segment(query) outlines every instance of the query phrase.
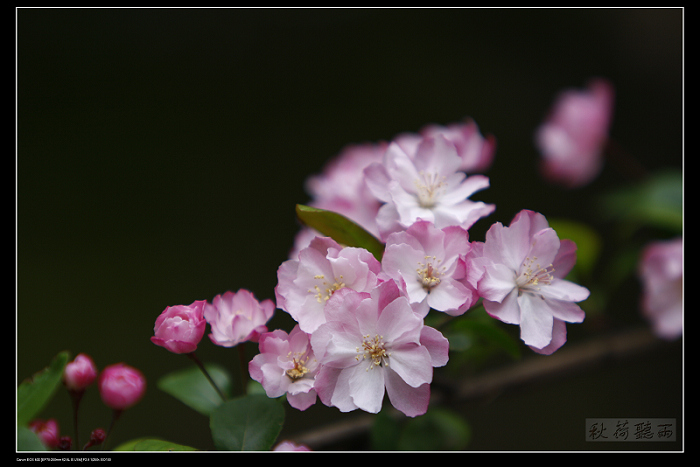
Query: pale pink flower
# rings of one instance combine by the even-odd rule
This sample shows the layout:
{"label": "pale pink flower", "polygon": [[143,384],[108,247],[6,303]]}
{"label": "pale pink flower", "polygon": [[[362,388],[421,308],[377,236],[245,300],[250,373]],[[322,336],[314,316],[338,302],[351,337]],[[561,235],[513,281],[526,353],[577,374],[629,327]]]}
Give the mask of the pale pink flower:
{"label": "pale pink flower", "polygon": [[671,340],[681,336],[683,329],[683,241],[681,237],[676,239],[652,242],[643,249],[639,265],[639,274],[642,284],[642,310],[645,317],[651,322],[654,332],[660,337]]}
{"label": "pale pink flower", "polygon": [[224,347],[233,347],[243,342],[250,341],[257,342],[260,335],[268,330],[266,324],[274,314],[275,306],[274,302],[269,299],[258,301],[252,292],[244,289],[234,292],[228,291],[215,297],[212,302],[205,304],[203,313],[204,317],[211,327],[210,339],[214,344]]}
{"label": "pale pink flower", "polygon": [[419,221],[412,225],[405,231],[393,233],[388,237],[382,261],[382,273],[401,284],[412,304],[424,304],[423,313],[427,314],[430,308],[456,316],[462,314],[471,307],[478,298],[474,289],[469,286],[466,280],[466,267],[464,259],[470,249],[467,231],[461,227],[453,226],[437,229],[431,222]]}
{"label": "pale pink flower", "polygon": [[158,317],[155,322],[154,331],[155,335],[151,337],[151,341],[155,344],[177,354],[190,353],[195,351],[205,332],[206,324],[203,314],[204,308],[206,301],[196,301],[189,305],[184,305],[168,306]]}
{"label": "pale pink flower", "polygon": [[338,290],[348,288],[359,291],[370,291],[377,283],[377,277],[381,268],[379,261],[364,248],[342,247],[330,237],[315,237],[307,248],[300,251],[298,258],[285,261],[278,269],[278,284],[275,289],[277,306],[287,312],[296,320],[303,331],[311,333],[325,322],[324,308],[330,297]]}
{"label": "pale pink flower", "polygon": [[473,194],[489,186],[489,178],[482,175],[475,175],[467,177],[465,173],[459,171],[461,160],[454,145],[441,135],[431,138],[424,138],[417,147],[415,155],[411,157],[395,141],[389,145],[382,163],[375,163],[365,168],[366,184],[375,197],[384,203],[379,210],[376,220],[381,239],[385,241],[390,233],[404,230],[420,219],[432,222],[438,228],[455,225],[468,229],[479,219],[493,212],[496,206],[467,199]]}
{"label": "pale pink flower", "polygon": [[131,407],[141,400],[146,390],[146,380],[142,373],[138,370],[123,363],[117,363],[104,368],[99,377],[98,382],[98,386],[101,398],[105,405],[115,410],[121,411]]}
{"label": "pale pink flower", "polygon": [[95,381],[98,373],[97,369],[93,361],[88,355],[81,353],[76,356],[74,360],[65,366],[63,376],[63,382],[68,390],[79,392],[83,391]]}
{"label": "pale pink flower", "polygon": [[422,128],[418,134],[412,133],[402,133],[394,139],[410,157],[416,152],[417,147],[423,138],[431,138],[440,134],[455,145],[458,155],[461,159],[459,170],[471,174],[484,172],[492,165],[496,147],[496,141],[493,135],[482,136],[478,127],[473,119],[466,119],[465,121],[446,125],[430,124]]}
{"label": "pale pink flower", "polygon": [[327,320],[311,336],[312,348],[322,366],[316,378],[315,388],[321,401],[328,406],[334,406],[343,412],[359,409],[372,413],[380,412],[385,392],[394,407],[408,416],[413,417],[424,414],[428,406],[434,366],[442,366],[447,362],[448,342],[436,329],[425,327],[421,316],[414,313],[406,297],[402,296],[395,281],[386,281],[377,286],[371,293],[362,293],[349,289],[339,290],[329,301],[327,307]]}
{"label": "pale pink flower", "polygon": [[59,429],[58,422],[54,419],[45,420],[37,419],[30,422],[28,426],[30,430],[36,434],[43,445],[48,449],[56,449],[59,444]]}
{"label": "pale pink flower", "polygon": [[573,189],[588,184],[599,174],[603,164],[603,151],[606,144],[613,111],[614,92],[611,84],[604,79],[596,79],[591,82],[586,90],[566,90],[560,94],[544,123],[536,130],[535,143],[541,154],[541,170],[544,177],[551,181]]}
{"label": "pale pink flower", "polygon": [[317,397],[314,388],[314,382],[319,366],[309,342],[309,335],[304,332],[296,325],[289,334],[280,329],[263,334],[259,340],[259,352],[249,364],[249,372],[252,379],[261,383],[268,397],[276,398],[286,394],[290,406],[303,411],[315,403]]}
{"label": "pale pink flower", "polygon": [[273,451],[292,451],[307,452],[312,450],[308,446],[301,444],[295,443],[291,441],[282,441],[276,445],[273,449]]}
{"label": "pale pink flower", "polygon": [[469,279],[482,297],[485,310],[492,316],[506,323],[520,325],[522,340],[535,351],[548,354],[558,349],[567,340],[564,322],[581,323],[586,315],[576,303],[586,299],[590,293],[587,289],[564,279],[575,263],[575,244],[568,240],[560,240],[543,215],[524,209],[516,215],[508,228],[497,222],[487,231],[485,243],[473,242],[469,260]]}

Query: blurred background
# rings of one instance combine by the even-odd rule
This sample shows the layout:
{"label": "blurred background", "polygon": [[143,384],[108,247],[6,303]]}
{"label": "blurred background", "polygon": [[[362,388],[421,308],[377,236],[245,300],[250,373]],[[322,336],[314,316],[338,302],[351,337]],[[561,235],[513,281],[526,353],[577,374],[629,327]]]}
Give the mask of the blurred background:
{"label": "blurred background", "polygon": [[[683,168],[683,9],[67,9],[19,8],[17,13],[16,302],[16,383],[45,367],[60,350],[90,354],[99,368],[121,361],[143,370],[149,385],[145,398],[121,417],[109,444],[149,435],[204,449],[213,449],[207,419],[156,388],[158,378],[191,365],[191,361],[150,343],[155,318],[168,306],[209,299],[228,290],[249,289],[260,299],[274,298],[277,267],[286,259],[299,226],[293,207],[309,200],[303,183],[347,144],[390,140],[400,132],[415,132],[428,123],[450,124],[471,116],[484,134],[494,134],[498,145],[489,188],[471,198],[496,204],[496,213],[474,225],[469,238],[480,241],[493,221],[508,222],[525,207],[555,218],[575,218],[600,232],[604,255],[617,246],[614,228],[599,215],[599,195],[631,182],[610,163],[590,186],[568,191],[542,181],[532,135],[561,89],[584,86],[591,77],[605,77],[615,85],[616,97],[611,137],[649,171]],[[470,450],[679,449],[679,443],[585,443],[585,417],[657,417],[683,419],[683,346],[678,340],[640,356],[466,404],[461,411],[472,429]],[[569,326],[569,346],[613,330],[647,326],[639,312],[639,283],[631,276],[581,325]],[[338,410],[317,404],[307,413],[289,411],[283,435],[287,437],[338,417]],[[110,416],[95,390],[86,393],[81,421],[84,433],[109,424]],[[214,346],[205,338],[197,352],[200,358],[238,371],[236,351]],[[57,418],[64,432],[72,432],[69,395],[59,392],[42,415]],[[363,437],[328,449],[368,448]],[[638,242],[670,235],[661,231],[644,231]],[[269,327],[290,325],[279,310]]]}

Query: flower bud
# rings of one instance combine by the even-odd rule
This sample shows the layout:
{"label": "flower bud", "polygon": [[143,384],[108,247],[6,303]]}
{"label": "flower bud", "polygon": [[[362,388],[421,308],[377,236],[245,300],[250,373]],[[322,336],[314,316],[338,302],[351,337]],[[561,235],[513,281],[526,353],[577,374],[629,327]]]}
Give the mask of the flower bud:
{"label": "flower bud", "polygon": [[37,435],[44,446],[45,446],[49,449],[54,449],[58,447],[59,443],[59,429],[57,421],[55,419],[43,420],[37,419],[29,423],[29,429]]}
{"label": "flower bud", "polygon": [[206,322],[203,316],[203,311],[206,301],[196,301],[189,306],[181,305],[167,307],[156,320],[154,330],[155,334],[150,340],[155,344],[165,348],[170,351],[178,354],[194,352],[203,336],[206,328]]}
{"label": "flower bud", "polygon": [[66,365],[63,376],[63,380],[66,387],[72,391],[84,391],[89,385],[93,383],[97,375],[97,370],[94,363],[90,357],[84,354],[78,354],[74,360]]}
{"label": "flower bud", "polygon": [[122,363],[107,366],[100,375],[98,382],[99,391],[103,402],[109,407],[115,410],[124,410],[134,405],[141,399],[145,392],[146,386],[146,382],[142,373],[138,370]]}

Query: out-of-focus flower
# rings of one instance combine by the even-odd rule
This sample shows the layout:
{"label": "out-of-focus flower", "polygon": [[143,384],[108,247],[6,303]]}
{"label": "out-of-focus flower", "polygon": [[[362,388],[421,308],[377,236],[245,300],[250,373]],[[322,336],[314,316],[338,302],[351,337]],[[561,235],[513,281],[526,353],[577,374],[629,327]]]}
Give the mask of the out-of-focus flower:
{"label": "out-of-focus flower", "polygon": [[413,417],[424,414],[427,410],[434,366],[444,365],[447,360],[448,343],[437,331],[424,333],[423,319],[413,311],[406,297],[401,294],[395,281],[386,281],[377,286],[371,293],[362,293],[349,289],[339,290],[328,302],[326,311],[327,319],[311,336],[311,343],[316,357],[322,365],[316,378],[315,388],[324,405],[334,406],[343,412],[359,409],[372,413],[380,412],[385,392],[394,407],[408,416]]}
{"label": "out-of-focus flower", "polygon": [[234,347],[240,343],[248,341],[257,342],[261,334],[268,331],[266,324],[273,315],[275,308],[274,302],[269,299],[258,301],[252,292],[245,289],[241,289],[235,293],[228,291],[221,295],[217,295],[211,302],[205,304],[203,313],[204,317],[211,327],[210,339],[214,344],[225,347]]}
{"label": "out-of-focus flower", "polygon": [[569,188],[581,187],[592,181],[599,173],[603,164],[603,151],[608,139],[608,134],[613,112],[614,92],[612,85],[604,79],[594,79],[585,90],[566,90],[560,94],[544,123],[536,130],[535,143],[541,154],[541,172],[546,179]]}
{"label": "out-of-focus flower", "polygon": [[30,430],[36,434],[43,445],[48,449],[56,449],[59,444],[59,429],[58,422],[54,419],[45,420],[37,419],[30,422],[28,426]]}
{"label": "out-of-focus flower", "polygon": [[372,164],[365,169],[366,183],[375,197],[384,203],[377,214],[377,224],[381,239],[385,241],[389,234],[406,229],[419,219],[430,221],[438,228],[455,225],[468,229],[480,218],[490,214],[495,209],[494,205],[468,200],[471,195],[489,186],[489,178],[482,175],[474,175],[467,178],[465,173],[458,170],[461,162],[454,144],[441,135],[431,138],[424,138],[417,147],[414,157],[409,156],[398,143],[392,142],[387,149],[383,162]]}
{"label": "out-of-focus flower", "polygon": [[653,242],[646,246],[641,255],[639,266],[639,275],[643,287],[642,306],[643,314],[652,324],[655,333],[660,337],[671,340],[681,336],[683,328],[683,238],[669,240]]}
{"label": "out-of-focus flower", "polygon": [[461,161],[458,170],[463,171],[469,174],[483,173],[492,165],[496,148],[496,141],[494,136],[490,134],[484,137],[473,119],[467,119],[463,122],[452,123],[445,126],[436,124],[425,125],[418,133],[403,133],[393,140],[398,143],[407,154],[411,155],[415,154],[417,147],[423,138],[432,138],[440,134],[454,144]]}
{"label": "out-of-focus flower", "polygon": [[273,451],[292,451],[307,452],[312,450],[305,445],[296,443],[289,441],[282,441],[273,448]]}
{"label": "out-of-focus flower", "polygon": [[98,372],[93,360],[87,355],[82,353],[77,355],[73,361],[68,363],[65,367],[63,375],[63,381],[68,390],[78,392],[83,391],[95,381]]}
{"label": "out-of-focus flower", "polygon": [[287,394],[287,400],[292,407],[303,411],[315,403],[317,395],[314,389],[314,382],[319,366],[310,345],[308,334],[302,331],[297,324],[289,334],[279,329],[264,334],[260,337],[259,344],[260,353],[249,363],[249,372],[252,379],[261,383],[268,397],[275,398]]}
{"label": "out-of-focus flower", "polygon": [[190,353],[195,351],[204,334],[206,327],[206,321],[203,315],[204,307],[207,301],[196,301],[189,305],[183,305],[169,306],[160,314],[156,320],[154,330],[155,335],[151,337],[151,341],[155,344],[177,354]]}
{"label": "out-of-focus flower", "polygon": [[454,316],[462,314],[479,298],[466,281],[466,266],[463,258],[469,251],[468,232],[461,227],[453,226],[437,229],[432,223],[425,221],[417,221],[405,231],[393,233],[388,237],[382,262],[382,273],[401,284],[412,304],[424,304],[421,314],[427,314],[430,308],[447,313]]}
{"label": "out-of-focus flower", "polygon": [[363,292],[371,290],[377,283],[377,277],[381,268],[379,261],[365,249],[341,246],[330,237],[315,237],[307,248],[299,252],[298,259],[290,259],[281,264],[278,270],[278,284],[275,289],[277,306],[286,311],[298,322],[301,329],[310,334],[325,321],[324,308],[330,297],[340,289],[347,288]]}
{"label": "out-of-focus flower", "polygon": [[492,316],[506,323],[520,325],[522,340],[536,352],[550,355],[566,341],[566,330],[564,322],[581,323],[586,315],[576,303],[586,299],[589,294],[588,289],[563,279],[576,263],[576,245],[569,240],[560,240],[543,215],[524,209],[516,215],[508,228],[496,222],[488,231],[484,243],[473,242],[468,265],[469,279],[482,297],[485,310]]}
{"label": "out-of-focus flower", "polygon": [[145,393],[146,387],[146,380],[142,373],[138,370],[123,363],[118,363],[106,367],[102,371],[98,380],[98,386],[101,398],[104,404],[113,409],[119,411],[125,410],[139,402]]}

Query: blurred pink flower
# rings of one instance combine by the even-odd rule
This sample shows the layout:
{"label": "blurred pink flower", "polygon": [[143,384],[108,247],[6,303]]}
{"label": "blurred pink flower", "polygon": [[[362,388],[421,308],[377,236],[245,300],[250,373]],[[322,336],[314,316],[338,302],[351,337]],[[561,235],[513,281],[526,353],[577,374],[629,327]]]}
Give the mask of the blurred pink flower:
{"label": "blurred pink flower", "polygon": [[300,251],[297,259],[290,259],[281,264],[278,270],[278,284],[275,289],[277,306],[287,312],[296,320],[303,331],[311,333],[325,321],[324,308],[329,298],[340,289],[348,288],[360,291],[370,291],[377,283],[377,277],[381,268],[379,261],[364,248],[342,247],[330,237],[315,237],[307,248]]}
{"label": "blurred pink flower", "polygon": [[203,312],[206,301],[196,301],[187,306],[183,305],[169,306],[160,314],[156,320],[154,330],[155,335],[151,337],[151,341],[155,344],[165,348],[170,351],[177,354],[190,353],[195,351],[204,334],[206,326],[206,322],[203,315]]}
{"label": "blurred pink flower", "polygon": [[209,337],[214,344],[225,347],[233,347],[243,342],[250,341],[257,342],[260,335],[268,330],[266,324],[273,315],[275,308],[274,302],[269,299],[258,301],[252,292],[245,289],[241,289],[235,293],[228,291],[215,297],[212,302],[205,304],[203,314],[206,321],[210,324],[211,330]]}
{"label": "blurred pink flower", "polygon": [[58,447],[59,443],[59,429],[57,421],[54,419],[45,420],[37,419],[30,422],[28,426],[30,430],[36,434],[43,445],[48,449],[54,449]]}
{"label": "blurred pink flower", "polygon": [[471,195],[489,186],[489,178],[482,175],[467,176],[458,170],[461,162],[454,144],[441,135],[431,138],[424,138],[417,147],[415,155],[409,156],[400,145],[394,142],[389,145],[382,163],[375,163],[365,168],[366,184],[375,197],[384,203],[377,214],[377,224],[381,239],[385,241],[389,234],[406,229],[419,219],[430,221],[438,228],[454,225],[467,229],[479,219],[490,214],[495,209],[494,205],[468,200]]}
{"label": "blurred pink flower", "polygon": [[466,281],[466,271],[464,259],[470,248],[467,231],[461,227],[453,226],[437,229],[432,223],[425,221],[417,221],[405,231],[393,233],[388,237],[382,263],[382,273],[401,284],[412,304],[425,304],[423,311],[426,315],[430,308],[447,313],[454,316],[463,314],[478,298],[474,289],[470,287]]}
{"label": "blurred pink flower", "polygon": [[98,386],[101,398],[104,404],[113,409],[120,411],[131,407],[141,400],[145,392],[146,386],[146,381],[142,373],[138,370],[123,363],[117,363],[104,368],[99,377]]}
{"label": "blurred pink flower", "polygon": [[261,383],[268,397],[276,398],[286,394],[290,406],[303,411],[316,402],[316,392],[314,388],[314,382],[319,366],[309,342],[309,336],[296,325],[289,334],[280,329],[271,332],[265,333],[260,337],[259,346],[260,353],[249,363],[249,372],[252,379]]}
{"label": "blurred pink flower", "polygon": [[592,181],[599,173],[603,164],[603,151],[608,139],[608,134],[613,112],[614,92],[612,85],[604,79],[596,79],[591,82],[586,90],[566,90],[559,95],[546,120],[536,131],[535,143],[542,156],[541,165],[541,172],[546,179],[569,188],[581,187]]}
{"label": "blurred pink flower", "polygon": [[643,314],[652,324],[655,334],[665,339],[674,339],[682,335],[683,325],[683,241],[681,237],[673,240],[653,242],[646,246],[641,255],[639,266],[639,275],[643,287],[642,306]]}
{"label": "blurred pink flower", "polygon": [[64,383],[68,390],[73,391],[83,391],[96,380],[98,371],[92,359],[87,355],[82,353],[77,355],[73,361],[68,363],[64,369],[63,378]]}
{"label": "blurred pink flower", "polygon": [[289,441],[282,441],[276,445],[273,449],[273,451],[298,451],[303,452],[310,451],[312,450],[305,445],[296,443]]}
{"label": "blurred pink flower", "polygon": [[587,289],[564,279],[575,263],[575,244],[568,240],[559,240],[555,231],[551,228],[543,215],[531,211],[523,210],[516,215],[508,228],[497,222],[487,231],[485,243],[473,242],[469,260],[469,279],[482,297],[485,310],[492,316],[506,323],[520,325],[521,339],[536,352],[549,354],[558,349],[566,340],[565,322],[582,322],[585,314],[576,303],[586,299],[590,293]]}
{"label": "blurred pink flower", "polygon": [[339,290],[329,301],[327,307],[327,320],[311,335],[311,343],[316,357],[322,365],[316,378],[315,388],[321,401],[328,406],[336,406],[342,413],[359,409],[375,414],[381,410],[385,392],[394,407],[409,417],[413,417],[424,414],[428,407],[433,370],[433,366],[441,366],[447,362],[448,343],[440,333],[432,328],[426,333],[422,318],[413,311],[407,299],[401,294],[395,281],[386,281],[377,286],[371,293],[363,293],[348,289]]}

